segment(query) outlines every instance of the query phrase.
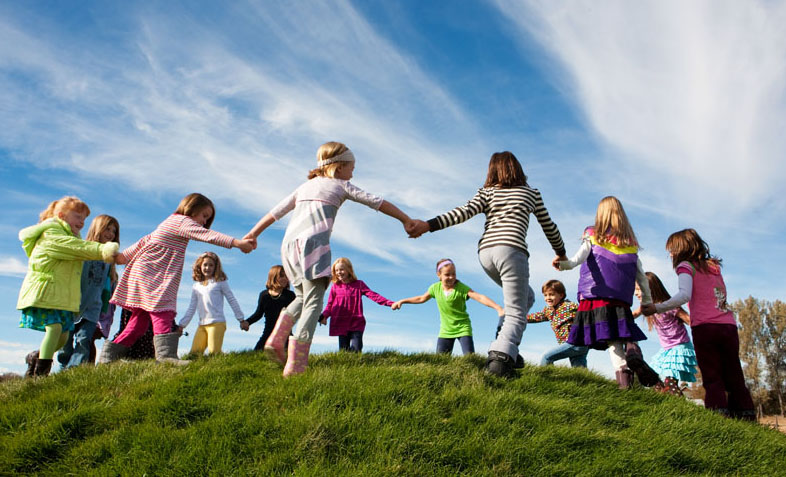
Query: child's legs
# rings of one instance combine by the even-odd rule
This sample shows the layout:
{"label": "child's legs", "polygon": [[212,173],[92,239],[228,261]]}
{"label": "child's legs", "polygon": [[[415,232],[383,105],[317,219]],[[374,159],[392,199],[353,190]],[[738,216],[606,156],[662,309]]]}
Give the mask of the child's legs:
{"label": "child's legs", "polygon": [[64,345],[68,337],[68,333],[62,333],[62,325],[59,323],[45,325],[45,334],[39,349],[39,359],[53,359],[54,353]]}
{"label": "child's legs", "polygon": [[719,345],[716,326],[711,323],[692,327],[692,332],[697,362],[701,373],[703,386],[705,390],[705,407],[709,409],[728,409],[728,403],[723,379],[722,368],[723,350]]}
{"label": "child's legs", "polygon": [[175,319],[176,311],[163,311],[161,312],[148,312],[152,322],[154,336],[155,335],[166,334],[172,332],[176,326]]}
{"label": "child's legs", "polygon": [[743,372],[739,358],[739,337],[737,329],[735,325],[727,324],[729,325],[715,325],[718,329],[718,333],[722,340],[722,352],[721,356],[722,364],[722,375],[725,388],[728,393],[728,405],[730,411],[754,410],[754,405],[750,393],[746,385]]}
{"label": "child's legs", "polygon": [[347,333],[347,335],[339,335],[338,338],[339,350],[342,351],[349,351],[350,341],[350,337]]}
{"label": "child's legs", "polygon": [[496,351],[504,353],[511,357],[517,357],[521,338],[527,324],[526,316],[534,301],[534,294],[529,285],[529,273],[528,258],[525,252],[513,247],[503,246],[496,246],[479,251],[479,259],[482,267],[490,278],[502,287],[505,313],[504,321],[495,341],[490,344],[489,351]]}
{"label": "child's legs", "polygon": [[[301,342],[308,343],[312,341],[321,310],[322,312],[324,294],[329,281],[327,277],[311,280],[304,280],[301,282],[302,292],[302,311],[296,323],[296,330],[294,334],[295,339]],[[296,302],[297,300],[297,291],[296,293]]]}
{"label": "child's legs", "polygon": [[452,354],[453,349],[455,341],[455,338],[438,338],[436,348],[436,353],[441,353]]}
{"label": "child's legs", "polygon": [[73,352],[67,365],[67,367],[77,366],[89,362],[90,358],[91,347],[93,340],[93,335],[98,324],[83,318],[75,327],[73,338]]}
{"label": "child's legs", "polygon": [[473,336],[463,336],[458,338],[459,342],[461,346],[463,355],[466,355],[475,352]]}
{"label": "child's legs", "polygon": [[207,342],[208,352],[211,354],[217,354],[221,352],[223,340],[226,330],[226,322],[217,322],[205,326],[207,334]]}
{"label": "child's legs", "polygon": [[621,370],[627,366],[627,362],[625,356],[625,350],[624,343],[620,341],[613,341],[608,343],[608,350],[613,368],[617,371]]}
{"label": "child's legs", "polygon": [[349,350],[353,352],[362,352],[363,344],[363,331],[349,331],[348,335],[350,343],[349,344]]}
{"label": "child's legs", "polygon": [[307,282],[304,280],[298,285],[293,286],[293,290],[295,294],[295,299],[285,308],[282,311],[287,313],[292,319],[295,324],[301,316],[303,308],[304,298],[304,284]]}
{"label": "child's legs", "polygon": [[582,360],[583,357],[583,367],[586,367],[586,356],[588,351],[588,347],[579,346],[575,346],[568,343],[564,343],[547,351],[543,356],[541,362],[542,366],[553,364],[556,361],[569,358],[573,367],[581,366]]}
{"label": "child's legs", "polygon": [[190,353],[200,355],[202,355],[207,347],[208,338],[207,337],[207,332],[204,325],[199,325],[194,333],[194,336]]}
{"label": "child's legs", "polygon": [[125,327],[121,333],[112,341],[123,346],[130,347],[142,336],[146,333],[151,324],[151,319],[150,314],[146,311],[138,308],[128,309],[131,314]]}
{"label": "child's legs", "polygon": [[67,367],[72,355],[74,350],[73,341],[73,334],[76,330],[80,324],[75,324],[75,330],[64,333],[63,334],[67,335],[66,340],[64,345],[57,354],[57,359],[63,369]]}

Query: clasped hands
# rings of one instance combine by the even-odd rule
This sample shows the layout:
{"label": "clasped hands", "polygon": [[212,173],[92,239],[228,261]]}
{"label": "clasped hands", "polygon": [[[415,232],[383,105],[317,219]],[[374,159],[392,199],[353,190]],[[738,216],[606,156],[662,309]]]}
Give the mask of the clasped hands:
{"label": "clasped hands", "polygon": [[416,219],[411,219],[404,223],[404,228],[410,239],[411,238],[416,238],[420,237],[423,233],[428,232],[430,229],[428,222]]}

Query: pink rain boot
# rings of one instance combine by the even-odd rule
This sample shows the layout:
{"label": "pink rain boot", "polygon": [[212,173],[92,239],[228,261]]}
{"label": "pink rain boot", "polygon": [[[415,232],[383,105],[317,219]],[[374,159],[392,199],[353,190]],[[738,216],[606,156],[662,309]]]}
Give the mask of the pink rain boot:
{"label": "pink rain boot", "polygon": [[294,324],[291,316],[285,312],[287,311],[283,309],[277,321],[273,331],[264,346],[264,353],[271,359],[279,362],[284,365],[287,360],[285,345]]}
{"label": "pink rain boot", "polygon": [[289,338],[288,357],[283,373],[284,378],[305,372],[308,364],[308,358],[311,342],[301,342],[293,338]]}

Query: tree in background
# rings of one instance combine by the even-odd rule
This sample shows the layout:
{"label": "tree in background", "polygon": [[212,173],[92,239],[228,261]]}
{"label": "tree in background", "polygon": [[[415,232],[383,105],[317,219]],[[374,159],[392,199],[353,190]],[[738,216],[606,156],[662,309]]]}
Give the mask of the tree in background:
{"label": "tree in background", "polygon": [[740,324],[740,357],[745,366],[745,373],[751,393],[761,413],[771,413],[778,412],[784,416],[784,395],[786,391],[786,332],[786,304],[778,300],[771,302],[757,299],[749,296],[748,299],[735,301],[731,306]]}

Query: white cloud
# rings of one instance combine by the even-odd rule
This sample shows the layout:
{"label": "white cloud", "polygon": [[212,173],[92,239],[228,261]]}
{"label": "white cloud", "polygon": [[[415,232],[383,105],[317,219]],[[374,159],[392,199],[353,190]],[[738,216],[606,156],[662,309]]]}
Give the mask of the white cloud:
{"label": "white cloud", "polygon": [[0,276],[9,276],[14,277],[25,276],[27,269],[27,264],[15,257],[5,256],[0,256]]}
{"label": "white cloud", "polygon": [[786,28],[786,2],[691,1],[607,2],[576,1],[557,4],[548,1],[522,2],[498,0],[496,4],[528,41],[531,36],[550,53],[558,66],[552,76],[572,99],[600,141],[611,148],[610,158],[593,166],[599,182],[613,188],[625,183],[630,194],[643,194],[658,213],[673,213],[699,221],[716,222],[733,218],[765,204],[777,210],[767,212],[777,218],[786,203],[780,190],[786,175],[786,139],[781,132],[786,128]]}

